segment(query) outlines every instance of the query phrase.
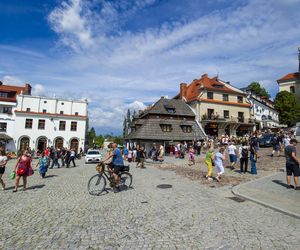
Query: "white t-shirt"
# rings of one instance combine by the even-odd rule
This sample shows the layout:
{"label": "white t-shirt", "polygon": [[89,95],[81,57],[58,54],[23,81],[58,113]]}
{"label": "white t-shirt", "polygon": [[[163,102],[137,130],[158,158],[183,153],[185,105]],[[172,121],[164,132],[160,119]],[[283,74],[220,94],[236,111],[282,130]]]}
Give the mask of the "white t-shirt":
{"label": "white t-shirt", "polygon": [[228,146],[228,153],[234,155],[236,155],[236,149],[237,149],[235,145],[232,145]]}
{"label": "white t-shirt", "polygon": [[7,157],[5,156],[0,156],[0,166],[5,165],[3,164],[7,161]]}
{"label": "white t-shirt", "polygon": [[285,147],[291,144],[290,143],[291,138],[287,137],[288,138],[284,138],[283,141]]}

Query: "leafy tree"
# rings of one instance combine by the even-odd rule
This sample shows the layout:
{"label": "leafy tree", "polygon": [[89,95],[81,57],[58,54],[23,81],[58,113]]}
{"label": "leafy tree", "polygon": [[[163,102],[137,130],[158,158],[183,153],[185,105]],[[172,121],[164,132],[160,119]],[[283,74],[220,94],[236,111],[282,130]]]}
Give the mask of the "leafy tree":
{"label": "leafy tree", "polygon": [[96,137],[96,133],[94,128],[92,127],[88,133],[89,143],[89,147],[93,147],[94,141]]}
{"label": "leafy tree", "polygon": [[274,102],[275,109],[279,112],[279,120],[281,124],[287,124],[288,126],[292,126],[296,124],[296,123],[300,121],[300,104],[297,100],[296,95],[287,91],[282,91],[277,94],[275,99]]}
{"label": "leafy tree", "polygon": [[95,140],[95,144],[97,147],[101,147],[103,145],[104,141],[104,138],[101,134],[97,136]]}
{"label": "leafy tree", "polygon": [[248,85],[249,90],[250,89],[257,94],[263,97],[270,98],[270,96],[266,89],[259,84],[259,82],[252,82],[252,83]]}

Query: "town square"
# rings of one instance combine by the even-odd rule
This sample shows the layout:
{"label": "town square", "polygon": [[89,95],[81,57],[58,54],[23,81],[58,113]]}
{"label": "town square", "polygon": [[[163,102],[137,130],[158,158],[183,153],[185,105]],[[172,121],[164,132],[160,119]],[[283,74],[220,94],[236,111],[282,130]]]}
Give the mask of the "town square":
{"label": "town square", "polygon": [[0,249],[230,249],[300,249],[300,155],[300,32],[299,14],[300,0],[227,0],[206,1],[156,0],[41,0],[33,1],[0,1],[0,25],[2,33],[0,40]]}

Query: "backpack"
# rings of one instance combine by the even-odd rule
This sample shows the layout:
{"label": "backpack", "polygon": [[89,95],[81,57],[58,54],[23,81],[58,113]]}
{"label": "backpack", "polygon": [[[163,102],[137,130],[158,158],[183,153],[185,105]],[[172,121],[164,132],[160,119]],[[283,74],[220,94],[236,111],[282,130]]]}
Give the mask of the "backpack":
{"label": "backpack", "polygon": [[241,154],[242,158],[248,158],[248,149],[246,148],[242,148]]}

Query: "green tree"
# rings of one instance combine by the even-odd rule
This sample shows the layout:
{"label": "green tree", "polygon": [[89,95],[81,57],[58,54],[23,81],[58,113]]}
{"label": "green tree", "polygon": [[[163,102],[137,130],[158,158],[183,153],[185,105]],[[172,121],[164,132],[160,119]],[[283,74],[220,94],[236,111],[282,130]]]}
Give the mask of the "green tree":
{"label": "green tree", "polygon": [[262,88],[259,82],[252,82],[252,83],[248,85],[249,90],[250,89],[257,94],[263,97],[270,98],[270,96],[266,89],[263,86]]}
{"label": "green tree", "polygon": [[95,140],[95,144],[97,147],[101,147],[103,145],[104,141],[104,137],[100,134],[101,135],[96,136]]}
{"label": "green tree", "polygon": [[90,148],[93,147],[94,141],[96,137],[96,133],[94,128],[92,127],[88,133],[89,142],[89,146]]}
{"label": "green tree", "polygon": [[292,126],[296,124],[296,123],[300,121],[300,104],[297,100],[296,95],[287,91],[282,91],[277,94],[275,99],[274,102],[275,109],[279,112],[279,120],[281,124],[285,124],[289,126]]}

